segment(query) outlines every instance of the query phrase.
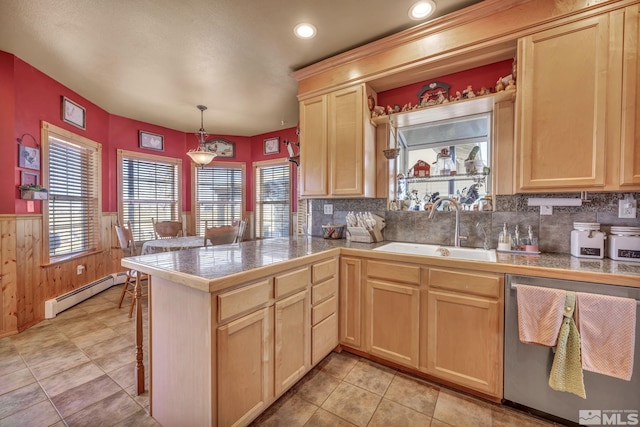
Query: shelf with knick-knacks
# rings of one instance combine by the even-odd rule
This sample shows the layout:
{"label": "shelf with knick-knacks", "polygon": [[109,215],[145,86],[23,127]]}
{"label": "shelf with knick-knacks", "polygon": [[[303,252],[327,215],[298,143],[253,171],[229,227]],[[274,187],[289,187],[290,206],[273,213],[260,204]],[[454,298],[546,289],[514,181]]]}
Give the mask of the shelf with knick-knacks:
{"label": "shelf with knick-knacks", "polygon": [[423,176],[398,176],[398,179],[410,184],[413,183],[419,183],[454,181],[465,181],[484,182],[489,174],[487,173],[480,174],[465,174],[445,175]]}

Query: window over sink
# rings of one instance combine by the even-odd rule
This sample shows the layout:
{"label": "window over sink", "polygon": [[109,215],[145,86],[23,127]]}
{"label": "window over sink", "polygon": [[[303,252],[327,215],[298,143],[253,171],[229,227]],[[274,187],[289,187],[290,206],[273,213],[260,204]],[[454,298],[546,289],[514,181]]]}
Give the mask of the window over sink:
{"label": "window over sink", "polygon": [[407,210],[423,210],[440,197],[448,197],[457,198],[466,209],[475,210],[484,206],[483,201],[492,194],[491,181],[493,109],[494,101],[492,96],[395,114],[390,117],[390,147],[399,149],[399,154],[396,160],[396,170],[395,185],[389,199],[394,200],[397,208]]}

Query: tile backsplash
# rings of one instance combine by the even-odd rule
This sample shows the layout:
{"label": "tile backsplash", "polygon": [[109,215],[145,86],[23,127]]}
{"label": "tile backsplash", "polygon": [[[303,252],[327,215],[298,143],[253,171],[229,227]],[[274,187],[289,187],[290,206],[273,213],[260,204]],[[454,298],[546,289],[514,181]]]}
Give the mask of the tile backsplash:
{"label": "tile backsplash", "polygon": [[[554,206],[552,215],[540,215],[540,207],[529,207],[526,201],[530,198],[581,198],[581,193],[535,194],[523,194],[495,197],[495,212],[462,211],[460,218],[460,235],[469,237],[461,246],[474,247],[483,247],[486,235],[488,246],[496,249],[498,234],[505,222],[512,233],[516,223],[524,236],[529,224],[539,241],[539,247],[542,252],[570,253],[570,235],[574,222],[600,222],[602,231],[609,232],[610,225],[631,226],[640,226],[640,218],[624,219],[618,218],[618,202],[628,193],[607,192],[605,193],[586,193],[586,199],[580,207],[566,207]],[[419,211],[387,211],[387,199],[312,199],[310,203],[310,215],[311,235],[322,236],[321,224],[345,224],[345,218],[348,211],[360,212],[369,211],[386,219],[386,226],[383,232],[385,240],[434,244],[452,245],[455,225],[455,212],[437,212],[433,219],[428,219],[429,212]],[[324,214],[324,204],[333,204],[333,215]],[[640,200],[640,193],[631,193],[636,200]]]}

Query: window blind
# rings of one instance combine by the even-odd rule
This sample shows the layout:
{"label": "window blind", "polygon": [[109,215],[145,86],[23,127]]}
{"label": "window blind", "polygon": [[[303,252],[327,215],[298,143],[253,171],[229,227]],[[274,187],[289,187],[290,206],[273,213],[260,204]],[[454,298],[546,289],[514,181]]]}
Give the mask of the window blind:
{"label": "window blind", "polygon": [[99,157],[97,148],[70,141],[63,136],[48,133],[48,143],[46,147],[48,151],[48,184],[49,198],[47,212],[49,245],[48,249],[49,257],[72,255],[87,251],[95,250],[100,246],[99,194]]}
{"label": "window blind", "polygon": [[129,157],[122,157],[122,217],[125,224],[131,220],[135,240],[139,241],[150,240],[154,238],[153,227],[151,219],[154,218],[158,221],[179,221],[179,173],[177,164],[172,161],[164,162],[147,160]]}
{"label": "window blind", "polygon": [[290,225],[291,212],[290,199],[290,167],[288,163],[283,165],[256,166],[256,204],[255,208],[256,212],[256,236],[261,238],[282,237],[290,235],[291,226]]}
{"label": "window blind", "polygon": [[240,167],[205,167],[196,169],[196,232],[199,236],[204,234],[205,220],[209,227],[227,225],[242,219],[243,213],[244,183],[243,172]]}

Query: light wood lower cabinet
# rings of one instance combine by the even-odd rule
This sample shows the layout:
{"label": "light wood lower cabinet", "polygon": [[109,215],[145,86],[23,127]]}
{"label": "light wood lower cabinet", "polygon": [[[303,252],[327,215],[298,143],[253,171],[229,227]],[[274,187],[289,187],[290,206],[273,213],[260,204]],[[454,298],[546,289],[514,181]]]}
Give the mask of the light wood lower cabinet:
{"label": "light wood lower cabinet", "polygon": [[278,396],[300,379],[310,368],[310,324],[309,291],[305,290],[275,303],[275,392]]}
{"label": "light wood lower cabinet", "polygon": [[345,257],[341,257],[339,272],[340,276],[339,285],[339,339],[341,343],[357,349],[361,348],[362,342],[362,332],[361,328],[362,314],[362,291],[363,287],[362,278],[362,260],[359,258]]}
{"label": "light wood lower cabinet", "polygon": [[439,268],[426,265],[344,256],[340,262],[340,342],[346,347],[353,348],[393,363],[415,369],[431,376],[498,399],[502,398],[503,354],[503,294],[504,280],[503,275],[472,270]]}
{"label": "light wood lower cabinet", "polygon": [[272,354],[272,328],[270,320],[272,316],[273,308],[264,308],[218,328],[218,346],[222,351],[218,351],[218,425],[222,426],[243,425],[247,423],[266,408],[273,394],[270,390],[273,376],[270,364],[273,359]]}
{"label": "light wood lower cabinet", "polygon": [[368,280],[366,285],[367,303],[367,327],[366,336],[370,354],[413,368],[418,368],[419,318],[419,287],[376,280]]}
{"label": "light wood lower cabinet", "polygon": [[503,300],[502,296],[503,276],[470,272],[429,269],[429,287],[422,295],[422,309],[427,311],[426,318],[426,330],[421,333],[421,338],[426,340],[421,357],[421,366],[427,373],[442,379],[498,397],[502,397],[503,343]]}

